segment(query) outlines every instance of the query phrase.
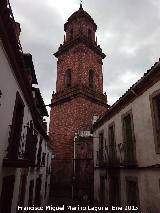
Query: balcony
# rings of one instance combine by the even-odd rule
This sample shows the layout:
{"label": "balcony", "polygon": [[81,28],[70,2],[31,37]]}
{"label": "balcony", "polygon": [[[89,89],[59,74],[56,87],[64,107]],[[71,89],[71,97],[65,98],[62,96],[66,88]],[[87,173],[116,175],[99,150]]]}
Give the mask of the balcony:
{"label": "balcony", "polygon": [[136,146],[135,142],[131,141],[130,141],[122,143],[118,144],[117,144],[113,147],[112,145],[104,147],[106,148],[102,150],[98,150],[96,153],[96,166],[99,167],[111,168],[122,167],[133,167],[137,166],[136,155]]}
{"label": "balcony", "polygon": [[135,166],[137,165],[136,156],[136,145],[134,141],[132,140],[119,144],[118,144],[120,155],[121,161],[121,165],[124,166]]}
{"label": "balcony", "polygon": [[42,156],[41,167],[45,167],[45,166],[46,162],[45,164],[46,153],[43,153]]}
{"label": "balcony", "polygon": [[[24,168],[31,167],[35,165],[35,159],[36,147],[36,143],[35,139],[36,139],[35,135],[34,135],[30,133],[32,132],[27,130],[27,134],[26,137],[21,137],[20,141],[18,142],[15,140],[9,143],[8,147],[6,151],[6,155],[4,159],[3,160],[3,166],[5,167],[20,168]],[[27,128],[29,129],[28,126]],[[25,148],[24,146],[25,143]]]}
{"label": "balcony", "polygon": [[28,160],[24,158],[24,153],[18,153],[17,155],[13,153],[12,154],[8,152],[6,156],[3,160],[3,166],[5,167],[20,168],[25,168],[29,167],[29,162]]}
{"label": "balcony", "polygon": [[110,154],[105,150],[102,152],[100,149],[98,152],[97,150],[96,166],[101,167],[109,168],[110,167],[116,167],[120,165],[120,163],[116,155],[112,155]]}
{"label": "balcony", "polygon": [[31,128],[27,127],[26,143],[24,156],[26,160],[27,158],[28,160],[30,168],[31,167],[33,167],[37,164],[35,164],[36,156],[36,151],[37,141],[38,143],[37,135],[35,134],[33,134],[33,130]]}
{"label": "balcony", "polygon": [[51,175],[52,173],[51,167],[47,167],[46,169],[46,173],[47,175]]}

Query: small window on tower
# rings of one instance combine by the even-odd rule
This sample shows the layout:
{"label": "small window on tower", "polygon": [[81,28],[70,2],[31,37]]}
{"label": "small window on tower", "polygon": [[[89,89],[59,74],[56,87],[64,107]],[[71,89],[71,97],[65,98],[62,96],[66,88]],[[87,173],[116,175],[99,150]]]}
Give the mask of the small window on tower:
{"label": "small window on tower", "polygon": [[65,87],[67,88],[71,87],[71,71],[69,68],[67,71],[66,69],[65,78]]}
{"label": "small window on tower", "polygon": [[94,70],[89,70],[89,86],[90,88],[94,88],[95,84],[94,83],[95,78],[95,74]]}
{"label": "small window on tower", "polygon": [[91,29],[88,29],[88,39],[92,39],[92,34]]}
{"label": "small window on tower", "polygon": [[71,29],[70,32],[70,40],[74,39],[73,38],[73,29]]}

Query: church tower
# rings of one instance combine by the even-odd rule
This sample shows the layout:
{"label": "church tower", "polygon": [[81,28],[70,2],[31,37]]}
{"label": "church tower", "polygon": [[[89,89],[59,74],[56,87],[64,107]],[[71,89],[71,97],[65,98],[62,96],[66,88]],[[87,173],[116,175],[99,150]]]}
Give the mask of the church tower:
{"label": "church tower", "polygon": [[54,55],[57,59],[57,72],[56,93],[53,93],[51,104],[50,124],[49,131],[51,141],[54,149],[55,157],[53,161],[53,170],[54,178],[53,176],[54,185],[57,189],[58,193],[60,189],[72,192],[73,161],[74,147],[74,139],[75,135],[78,131],[89,130],[92,124],[93,116],[100,116],[107,108],[107,97],[103,93],[103,78],[102,67],[103,63],[102,61],[106,56],[98,44],[97,46],[97,40],[95,34],[97,29],[97,25],[89,14],[83,9],[81,4],[79,10],[73,13],[68,19],[64,26],[65,35],[63,45],[62,43]]}

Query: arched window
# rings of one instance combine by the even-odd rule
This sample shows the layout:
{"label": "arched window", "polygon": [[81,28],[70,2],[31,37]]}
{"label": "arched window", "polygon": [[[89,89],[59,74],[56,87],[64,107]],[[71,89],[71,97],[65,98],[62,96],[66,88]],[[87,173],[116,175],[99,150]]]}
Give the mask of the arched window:
{"label": "arched window", "polygon": [[92,39],[92,34],[91,29],[88,29],[88,39]]}
{"label": "arched window", "polygon": [[90,88],[94,88],[95,84],[95,81],[94,83],[95,79],[95,71],[93,70],[89,70],[89,86]]}
{"label": "arched window", "polygon": [[67,69],[65,73],[65,87],[67,88],[71,87],[71,70],[69,69]]}

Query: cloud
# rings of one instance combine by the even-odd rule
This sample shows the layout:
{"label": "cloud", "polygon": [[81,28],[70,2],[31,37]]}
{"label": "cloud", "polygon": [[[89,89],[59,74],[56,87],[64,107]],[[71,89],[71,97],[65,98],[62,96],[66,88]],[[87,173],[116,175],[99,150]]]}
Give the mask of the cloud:
{"label": "cloud", "polygon": [[[84,2],[84,8],[92,17],[98,25],[97,34],[98,38],[98,42],[101,46],[107,57],[104,61],[103,69],[104,73],[104,91],[107,91],[109,104],[113,104],[116,100],[152,66],[159,58],[160,54],[159,42],[160,32],[160,2],[157,0],[134,0],[134,2],[131,0],[100,0],[88,0]],[[49,0],[10,0],[11,4],[16,20],[20,22],[22,30],[21,37],[21,41],[24,51],[29,52],[33,55],[34,64],[35,66],[40,88],[46,104],[50,104],[51,94],[55,90],[56,78],[56,60],[52,54],[57,51],[59,45],[63,42],[64,28],[64,24],[70,15],[79,8],[79,0],[61,0],[57,1]]]}

